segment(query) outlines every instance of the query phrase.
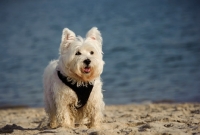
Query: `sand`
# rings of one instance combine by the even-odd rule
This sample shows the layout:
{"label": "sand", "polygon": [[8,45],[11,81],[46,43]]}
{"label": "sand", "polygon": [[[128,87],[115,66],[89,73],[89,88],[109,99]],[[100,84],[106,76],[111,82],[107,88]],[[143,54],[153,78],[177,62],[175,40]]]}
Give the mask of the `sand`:
{"label": "sand", "polygon": [[136,105],[138,104],[124,105],[106,106],[105,115],[105,119],[102,124],[100,129],[89,129],[85,126],[77,127],[73,129],[60,128],[54,129],[50,129],[45,126],[46,120],[46,116],[43,108],[5,108],[0,110],[0,134],[26,135],[30,134],[33,135],[41,134],[44,135],[72,135],[76,134],[81,135],[200,135],[200,103],[187,103],[183,104],[144,104]]}

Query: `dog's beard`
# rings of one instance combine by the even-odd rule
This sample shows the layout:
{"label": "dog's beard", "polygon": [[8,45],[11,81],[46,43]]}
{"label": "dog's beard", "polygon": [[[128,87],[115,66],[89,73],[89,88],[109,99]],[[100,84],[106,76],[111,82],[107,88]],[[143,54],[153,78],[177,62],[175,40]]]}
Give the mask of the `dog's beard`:
{"label": "dog's beard", "polygon": [[75,76],[76,75],[79,79],[80,80],[84,81],[84,82],[88,81],[92,81],[101,74],[98,74],[97,70],[94,70],[97,68],[94,66],[90,66],[92,65],[88,66],[82,65],[84,66],[73,68],[71,68],[72,74],[73,72]]}
{"label": "dog's beard", "polygon": [[91,67],[89,66],[86,66],[80,70],[83,72],[81,73],[88,74],[91,72]]}
{"label": "dog's beard", "polygon": [[87,82],[91,82],[95,80],[95,78],[99,77],[102,72],[102,68],[104,68],[100,66],[102,65],[102,61],[98,60],[95,61],[91,60],[91,63],[89,65],[85,65],[81,60],[81,62],[77,61],[73,61],[69,64],[67,65],[69,65],[69,69],[67,75],[79,81]]}

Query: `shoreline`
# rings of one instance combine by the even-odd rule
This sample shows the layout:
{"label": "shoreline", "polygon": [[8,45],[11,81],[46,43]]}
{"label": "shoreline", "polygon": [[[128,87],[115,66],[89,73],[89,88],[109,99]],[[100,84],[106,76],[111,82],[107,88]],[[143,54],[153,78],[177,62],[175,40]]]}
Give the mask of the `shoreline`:
{"label": "shoreline", "polygon": [[125,134],[148,135],[163,135],[174,134],[178,135],[191,134],[200,134],[200,103],[148,103],[146,104],[139,104],[117,105],[110,105],[106,106],[105,111],[105,118],[100,128],[98,129],[89,129],[85,126],[77,127],[73,129],[65,128],[50,129],[45,127],[46,123],[46,115],[43,108],[33,108],[25,106],[21,106],[9,108],[10,107],[0,108],[0,134],[13,134],[17,135],[24,134],[70,134],[68,135],[79,134],[84,135],[88,134],[92,135],[93,134],[104,135],[110,134],[115,135],[119,134],[123,135]]}
{"label": "shoreline", "polygon": [[[108,106],[113,106],[126,105],[124,106],[129,105],[137,105],[152,104],[188,104],[186,103],[193,104],[200,104],[200,101],[177,101],[168,99],[165,99],[161,100],[156,100],[154,101],[146,100],[139,102],[124,103],[118,104],[113,104],[105,103],[107,107]],[[25,104],[6,104],[4,105],[0,105],[0,110],[7,109],[11,109],[26,108],[43,108],[45,107],[40,105],[40,106],[35,105],[37,106],[32,106]]]}

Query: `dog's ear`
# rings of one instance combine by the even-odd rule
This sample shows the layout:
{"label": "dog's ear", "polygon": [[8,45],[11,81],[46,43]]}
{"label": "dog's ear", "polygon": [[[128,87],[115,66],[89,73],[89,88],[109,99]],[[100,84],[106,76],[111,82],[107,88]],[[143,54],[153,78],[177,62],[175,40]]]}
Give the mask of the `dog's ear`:
{"label": "dog's ear", "polygon": [[75,33],[67,28],[64,28],[62,34],[61,42],[60,47],[60,53],[64,52],[69,46],[71,43],[72,42],[74,41],[76,37]]}
{"label": "dog's ear", "polygon": [[90,29],[86,35],[87,40],[89,37],[89,39],[97,41],[101,46],[102,44],[102,39],[100,31],[95,27],[94,27]]}

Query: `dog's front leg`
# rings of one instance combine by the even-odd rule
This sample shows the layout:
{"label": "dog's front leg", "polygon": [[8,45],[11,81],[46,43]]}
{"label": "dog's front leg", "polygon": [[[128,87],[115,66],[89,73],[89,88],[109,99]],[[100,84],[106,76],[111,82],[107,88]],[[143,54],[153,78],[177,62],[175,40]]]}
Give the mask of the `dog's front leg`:
{"label": "dog's front leg", "polygon": [[64,105],[64,103],[62,104],[61,102],[57,108],[57,120],[59,124],[61,127],[72,128],[74,127],[74,121],[75,121],[73,116],[72,115],[71,109],[69,105]]}
{"label": "dog's front leg", "polygon": [[[93,105],[93,108],[92,106],[89,113],[88,111],[89,115],[90,123],[88,125],[89,128],[99,128],[101,123],[103,120],[103,107],[100,105]],[[104,104],[103,102],[102,104]]]}
{"label": "dog's front leg", "polygon": [[58,124],[55,111],[56,110],[52,110],[49,114],[49,126],[52,128],[57,128],[58,126]]}

